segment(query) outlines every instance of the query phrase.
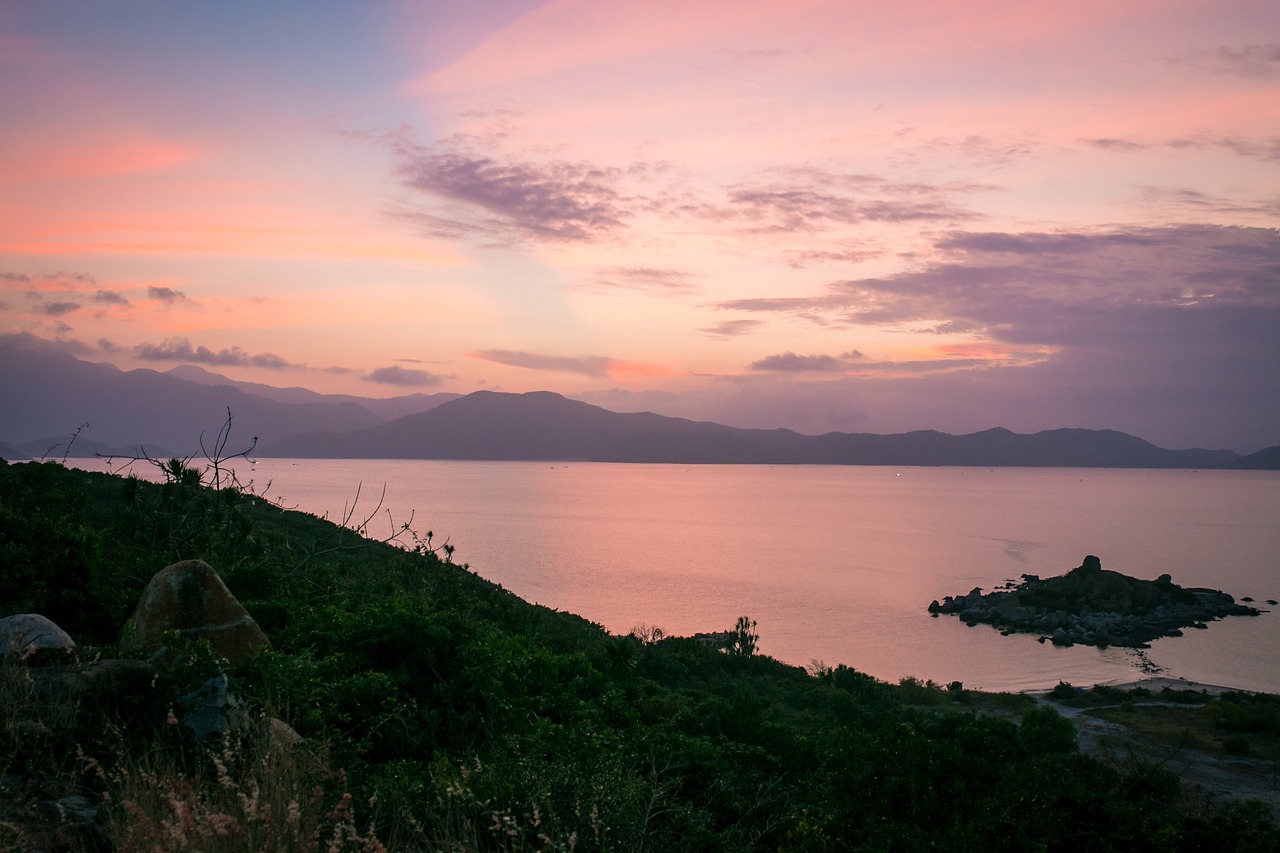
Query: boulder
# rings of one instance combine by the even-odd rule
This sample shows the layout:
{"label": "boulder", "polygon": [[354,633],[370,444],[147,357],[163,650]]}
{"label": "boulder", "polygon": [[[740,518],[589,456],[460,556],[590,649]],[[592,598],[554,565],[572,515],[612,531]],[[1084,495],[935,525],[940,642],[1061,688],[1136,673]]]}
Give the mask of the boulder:
{"label": "boulder", "polygon": [[226,673],[220,672],[195,690],[183,696],[179,701],[185,710],[181,720],[182,724],[190,729],[198,742],[204,742],[214,735],[224,735],[231,730],[231,721],[228,712],[236,706],[235,698],[229,693],[229,681]]}
{"label": "boulder", "polygon": [[14,657],[27,662],[33,662],[38,659],[61,658],[70,657],[74,652],[75,644],[71,637],[52,621],[39,614],[20,614],[0,619],[0,655]]}
{"label": "boulder", "polygon": [[162,647],[164,634],[171,631],[188,638],[208,641],[215,653],[236,665],[255,653],[271,647],[263,631],[229,590],[213,568],[202,560],[189,560],[172,564],[156,574],[144,589],[121,640],[122,649],[155,652]]}
{"label": "boulder", "polygon": [[295,730],[285,722],[275,717],[268,717],[259,722],[259,734],[269,749],[282,748],[290,748],[303,743],[305,739]]}

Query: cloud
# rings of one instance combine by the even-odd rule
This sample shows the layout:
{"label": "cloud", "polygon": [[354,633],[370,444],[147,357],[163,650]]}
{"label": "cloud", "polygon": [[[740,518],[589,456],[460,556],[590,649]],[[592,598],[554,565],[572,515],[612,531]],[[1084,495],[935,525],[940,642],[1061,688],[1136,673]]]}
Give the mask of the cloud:
{"label": "cloud", "polygon": [[594,355],[588,355],[573,357],[559,356],[496,349],[470,353],[472,357],[485,361],[537,371],[572,373],[596,379],[610,378],[620,380],[673,376],[677,372],[664,365],[642,362],[635,362]]}
{"label": "cloud", "polygon": [[236,346],[215,351],[203,346],[192,347],[188,339],[181,337],[166,339],[162,344],[142,343],[132,349],[137,358],[152,361],[173,361],[224,366],[255,367],[271,369],[287,369],[300,367],[272,353],[250,354]]}
{"label": "cloud", "polygon": [[735,219],[756,224],[755,229],[769,232],[814,233],[834,227],[874,222],[889,223],[909,223],[958,222],[975,218],[976,214],[955,205],[951,199],[955,194],[984,189],[971,185],[944,187],[922,184],[894,183],[873,175],[840,173],[810,167],[772,170],[772,180],[729,187],[726,205],[702,207],[702,215],[720,219]]}
{"label": "cloud", "polygon": [[782,374],[792,373],[839,374],[847,376],[908,377],[931,373],[953,373],[960,370],[988,367],[998,364],[1028,364],[1042,360],[1047,348],[1006,347],[983,344],[970,347],[954,345],[934,348],[933,358],[905,361],[870,361],[860,351],[852,350],[836,355],[823,354],[799,355],[790,351],[761,359],[749,365],[749,370]]}
{"label": "cloud", "polygon": [[94,297],[94,301],[106,304],[122,305],[126,306],[130,304],[129,300],[121,294],[112,291],[98,290]]}
{"label": "cloud", "polygon": [[382,384],[412,387],[428,387],[440,384],[447,377],[424,370],[391,365],[369,371],[364,377],[366,381]]}
{"label": "cloud", "polygon": [[[933,394],[966,413],[982,398],[1013,425],[1110,427],[1169,442],[1217,441],[1252,450],[1277,440],[1272,415],[1280,412],[1280,353],[1275,342],[1280,323],[1280,236],[1278,229],[1181,225],[1111,230],[1013,233],[955,232],[936,239],[934,263],[899,275],[835,281],[809,296],[733,300],[719,304],[726,310],[810,317],[834,327],[878,326],[894,330],[966,334],[970,341],[959,348],[944,339],[929,357],[914,363],[858,365],[850,374],[876,376],[874,393],[860,391],[860,397],[938,418],[933,423],[922,417],[916,426],[979,422],[980,408],[962,419],[914,401],[911,394]],[[950,385],[923,382],[893,390],[912,369],[922,374],[948,372]],[[783,357],[775,364],[823,367],[830,363]],[[1046,414],[1031,415],[1024,407],[1041,407]],[[1159,433],[1149,426],[1159,420],[1167,425]]]}
{"label": "cloud", "polygon": [[39,307],[39,312],[46,315],[56,317],[77,311],[82,307],[76,302],[59,301],[44,304]]}
{"label": "cloud", "polygon": [[27,332],[0,332],[0,354],[18,353],[26,351],[46,355],[82,355],[90,353],[91,349],[80,341],[73,339],[52,339],[43,338]]}
{"label": "cloud", "polygon": [[844,371],[851,365],[865,360],[864,356],[855,349],[836,356],[826,354],[816,355],[801,355],[788,351],[781,354],[768,356],[750,364],[750,369],[760,371],[803,372],[823,372]]}
{"label": "cloud", "polygon": [[868,222],[886,222],[955,221],[972,218],[974,214],[963,211],[940,200],[862,199],[805,189],[757,189],[734,190],[727,197],[738,215],[748,220],[765,222],[770,229],[791,232],[814,232],[835,224],[847,225]]}
{"label": "cloud", "polygon": [[163,286],[148,286],[148,295],[150,299],[171,305],[181,302],[188,302],[192,301],[185,293],[169,287]]}
{"label": "cloud", "polygon": [[1280,423],[1280,382],[1257,371],[1209,377],[1217,365],[1196,366],[1199,355],[1166,363],[1161,352],[1127,370],[1112,362],[1115,352],[1065,351],[1055,358],[1024,366],[977,369],[904,371],[898,369],[849,375],[817,373],[801,381],[787,372],[762,372],[720,377],[707,386],[685,392],[604,390],[580,397],[615,411],[646,411],[749,428],[789,428],[805,434],[844,432],[896,433],[934,428],[959,435],[1000,426],[1022,433],[1065,427],[1122,430],[1169,448],[1225,447],[1248,453],[1277,443],[1276,423]]}
{"label": "cloud", "polygon": [[1136,201],[1161,215],[1189,217],[1200,219],[1218,216],[1226,216],[1238,219],[1243,216],[1269,222],[1280,216],[1280,197],[1258,202],[1235,201],[1213,196],[1203,192],[1181,188],[1166,187],[1160,188],[1148,187],[1141,190]]}
{"label": "cloud", "polygon": [[1144,143],[1126,139],[1112,138],[1095,138],[1081,140],[1086,144],[1108,151],[1129,152],[1146,151],[1153,147],[1151,143]]}
{"label": "cloud", "polygon": [[492,349],[470,353],[472,357],[489,362],[538,371],[560,372],[577,374],[595,378],[603,378],[608,376],[610,367],[616,361],[607,357],[591,355],[574,357],[556,356],[497,349]]}
{"label": "cloud", "polygon": [[433,147],[413,146],[401,142],[396,148],[401,160],[399,171],[405,185],[434,198],[462,204],[468,209],[460,211],[455,204],[448,213],[429,212],[416,217],[446,237],[488,232],[497,238],[503,231],[520,238],[556,241],[589,241],[623,230],[628,213],[615,186],[622,174],[619,170],[598,167],[587,162],[503,160],[440,146]]}
{"label": "cloud", "polygon": [[1263,139],[1243,139],[1236,137],[1223,137],[1216,140],[1216,144],[1228,149],[1241,156],[1272,162],[1280,161],[1280,136],[1273,136]]}
{"label": "cloud", "polygon": [[717,303],[722,309],[812,316],[837,325],[961,324],[995,340],[1057,344],[1093,340],[1130,322],[1141,325],[1154,310],[1204,315],[1210,308],[1231,306],[1280,307],[1280,290],[1274,285],[1280,270],[1280,233],[1273,229],[1178,226],[1105,232],[1019,233],[954,233],[935,242],[944,259],[922,269],[882,278],[854,279],[829,283],[824,292],[810,296],[743,299]]}
{"label": "cloud", "polygon": [[94,277],[85,273],[70,273],[59,271],[52,273],[42,273],[33,275],[9,272],[0,273],[0,283],[10,287],[30,290],[35,293],[60,292],[82,292],[97,285]]}
{"label": "cloud", "polygon": [[1213,50],[1185,54],[1171,58],[1172,63],[1207,68],[1216,73],[1262,80],[1280,78],[1280,44],[1273,43],[1259,44],[1246,43],[1238,46],[1221,46]]}
{"label": "cloud", "polygon": [[692,292],[695,288],[691,282],[687,273],[675,270],[640,267],[616,267],[598,271],[592,285],[596,288],[602,288],[639,291],[654,294],[666,295]]}
{"label": "cloud", "polygon": [[[668,164],[637,162],[625,168],[601,166],[582,161],[522,159],[469,151],[470,140],[439,143],[432,147],[411,145],[399,134],[390,141],[400,160],[399,173],[404,183],[430,199],[424,207],[397,213],[437,235],[452,239],[482,237],[500,245],[526,239],[559,242],[612,240],[625,234],[632,218],[643,213],[739,226],[746,234],[773,233],[811,234],[870,223],[899,224],[956,224],[978,218],[978,214],[955,202],[958,196],[990,190],[991,186],[965,183],[939,185],[895,182],[875,175],[838,172],[808,166],[770,169],[758,177],[714,189],[691,189],[687,176],[671,177]],[[604,269],[595,286],[644,289],[654,292],[692,289],[692,285],[677,271],[640,268]],[[642,185],[662,182],[651,194],[625,193],[624,184]],[[835,253],[847,261],[855,250],[842,246]],[[860,248],[859,259],[875,256]]]}
{"label": "cloud", "polygon": [[727,339],[748,334],[763,324],[763,321],[751,319],[740,319],[721,322],[698,330],[711,337],[721,339]]}
{"label": "cloud", "polygon": [[789,259],[788,264],[794,269],[800,269],[812,263],[842,263],[855,264],[884,257],[888,253],[886,249],[852,241],[842,241],[837,246],[827,249],[818,249],[790,250],[785,253]]}
{"label": "cloud", "polygon": [[1216,136],[1205,132],[1191,136],[1155,141],[1149,141],[1115,138],[1088,138],[1080,140],[1085,144],[1104,151],[1122,153],[1146,153],[1163,149],[1178,151],[1187,150],[1224,149],[1242,157],[1271,162],[1280,161],[1280,136],[1250,138],[1235,136]]}

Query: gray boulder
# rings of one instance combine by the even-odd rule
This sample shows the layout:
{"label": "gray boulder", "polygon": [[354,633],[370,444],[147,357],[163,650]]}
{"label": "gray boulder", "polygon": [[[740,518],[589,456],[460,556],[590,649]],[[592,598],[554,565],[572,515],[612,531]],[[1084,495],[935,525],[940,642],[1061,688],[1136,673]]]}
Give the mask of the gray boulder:
{"label": "gray boulder", "polygon": [[74,652],[75,644],[71,637],[52,621],[39,614],[20,614],[0,619],[0,655],[11,657],[28,662],[38,658],[49,658],[70,657]]}

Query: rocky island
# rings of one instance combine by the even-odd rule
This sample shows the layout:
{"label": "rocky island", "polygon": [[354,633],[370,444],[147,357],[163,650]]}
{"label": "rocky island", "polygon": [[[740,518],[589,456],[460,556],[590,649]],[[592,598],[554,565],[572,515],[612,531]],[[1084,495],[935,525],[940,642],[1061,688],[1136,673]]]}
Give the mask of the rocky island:
{"label": "rocky island", "polygon": [[931,602],[927,610],[933,615],[954,614],[971,625],[986,623],[1006,633],[1034,633],[1059,645],[1078,644],[1145,648],[1150,641],[1165,636],[1182,636],[1182,628],[1207,628],[1206,623],[1230,615],[1259,615],[1259,609],[1236,602],[1231,595],[1217,590],[1179,586],[1165,573],[1152,582],[1103,569],[1098,556],[1085,556],[1082,565],[1061,576],[1044,579],[1024,573],[1022,584],[1013,584],[984,595],[981,589]]}

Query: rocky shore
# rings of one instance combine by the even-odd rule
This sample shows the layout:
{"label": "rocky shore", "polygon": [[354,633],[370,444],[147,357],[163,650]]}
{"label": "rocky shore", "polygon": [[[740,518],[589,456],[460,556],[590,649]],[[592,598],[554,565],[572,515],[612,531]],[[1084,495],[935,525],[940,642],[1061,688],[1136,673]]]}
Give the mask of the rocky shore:
{"label": "rocky shore", "polygon": [[1035,575],[1022,574],[1023,582],[985,594],[978,587],[965,594],[932,601],[927,610],[934,616],[955,615],[970,625],[989,624],[1006,633],[1035,633],[1059,646],[1077,644],[1146,648],[1151,640],[1169,636],[1181,636],[1186,628],[1205,629],[1208,622],[1228,616],[1255,616],[1262,612],[1219,590],[1178,586],[1167,573],[1150,582],[1103,569],[1099,557],[1086,555],[1082,565],[1061,576],[1043,579]]}

